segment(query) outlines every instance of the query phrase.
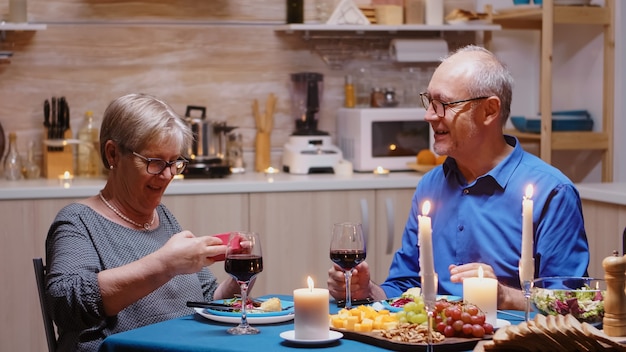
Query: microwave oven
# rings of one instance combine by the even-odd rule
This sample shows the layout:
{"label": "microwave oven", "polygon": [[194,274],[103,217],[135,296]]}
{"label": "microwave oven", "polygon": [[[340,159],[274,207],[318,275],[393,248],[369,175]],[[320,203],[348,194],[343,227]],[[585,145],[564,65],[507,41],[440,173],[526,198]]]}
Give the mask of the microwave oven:
{"label": "microwave oven", "polygon": [[411,170],[406,163],[415,163],[418,152],[423,149],[432,149],[434,137],[429,123],[424,120],[425,110],[421,108],[340,108],[337,117],[337,141],[345,159],[352,163],[354,171],[361,172],[370,172],[380,166],[391,171]]}

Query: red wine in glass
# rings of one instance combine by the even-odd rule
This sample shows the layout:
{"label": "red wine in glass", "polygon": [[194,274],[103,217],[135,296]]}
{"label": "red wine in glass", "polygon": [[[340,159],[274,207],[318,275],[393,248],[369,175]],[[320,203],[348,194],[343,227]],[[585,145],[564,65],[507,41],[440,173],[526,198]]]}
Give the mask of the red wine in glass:
{"label": "red wine in glass", "polygon": [[332,238],[330,246],[330,259],[344,271],[346,292],[345,297],[345,307],[349,309],[352,303],[350,287],[351,283],[352,269],[360,263],[364,261],[366,256],[366,245],[361,223],[356,223],[345,222],[334,224],[332,230]]}
{"label": "red wine in glass", "polygon": [[247,313],[246,306],[249,282],[258,274],[262,272],[263,268],[263,263],[260,239],[258,233],[239,231],[231,233],[228,240],[224,267],[226,272],[230,274],[239,284],[242,298],[241,319],[240,324],[227,330],[228,333],[237,335],[259,334],[259,330],[249,325],[247,321]]}
{"label": "red wine in glass", "polygon": [[225,259],[225,271],[232,276],[239,282],[248,282],[263,270],[263,260],[261,256],[246,254],[233,254]]}
{"label": "red wine in glass", "polygon": [[364,261],[366,257],[366,253],[365,250],[360,250],[357,249],[353,250],[330,250],[330,259],[344,270],[348,270],[352,269],[360,263]]}

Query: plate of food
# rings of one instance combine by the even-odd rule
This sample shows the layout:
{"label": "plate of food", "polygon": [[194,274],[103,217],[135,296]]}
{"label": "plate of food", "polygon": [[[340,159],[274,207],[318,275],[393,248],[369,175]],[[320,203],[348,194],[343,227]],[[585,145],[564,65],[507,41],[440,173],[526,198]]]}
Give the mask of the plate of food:
{"label": "plate of food", "polygon": [[[289,321],[294,318],[294,303],[291,301],[281,300],[275,296],[266,300],[251,302],[246,306],[247,310],[247,319],[250,324],[270,324]],[[196,307],[193,309],[200,315],[208,319],[219,322],[236,324],[240,322],[241,318],[241,310],[240,312],[241,303],[241,299],[230,299],[228,300],[217,300],[209,303],[221,305],[231,305],[233,309],[219,309]]]}

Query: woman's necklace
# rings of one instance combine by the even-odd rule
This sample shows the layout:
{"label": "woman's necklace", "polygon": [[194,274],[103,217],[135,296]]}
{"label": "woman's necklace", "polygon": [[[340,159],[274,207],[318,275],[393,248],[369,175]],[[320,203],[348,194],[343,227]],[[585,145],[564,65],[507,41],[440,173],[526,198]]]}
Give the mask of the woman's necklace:
{"label": "woman's necklace", "polygon": [[136,226],[137,227],[142,228],[146,230],[150,229],[154,223],[156,218],[156,212],[153,212],[153,215],[151,220],[149,223],[147,222],[143,224],[137,223],[139,222],[134,221],[126,216],[113,206],[105,199],[101,191],[100,190],[99,195],[99,196],[103,203],[117,215],[121,218],[127,222]]}

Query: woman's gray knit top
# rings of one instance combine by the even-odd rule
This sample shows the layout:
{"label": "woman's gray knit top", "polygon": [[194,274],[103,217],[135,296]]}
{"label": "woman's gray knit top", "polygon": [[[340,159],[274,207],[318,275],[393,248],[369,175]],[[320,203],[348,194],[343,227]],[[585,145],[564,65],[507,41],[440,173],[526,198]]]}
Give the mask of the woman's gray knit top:
{"label": "woman's gray knit top", "polygon": [[97,351],[105,336],[150,324],[194,313],[193,309],[186,307],[186,301],[211,300],[218,284],[214,275],[206,268],[196,274],[177,276],[151,293],[137,301],[112,317],[105,316],[96,273],[103,270],[119,267],[137,260],[157,250],[165,244],[172,235],[181,231],[180,225],[168,209],[162,204],[157,207],[160,222],[157,228],[147,231],[131,229],[110,221],[86,205],[74,203],[63,208],[57,215],[49,230],[46,242],[46,253],[48,273],[46,279],[47,307],[52,314],[58,329],[58,351]]}

